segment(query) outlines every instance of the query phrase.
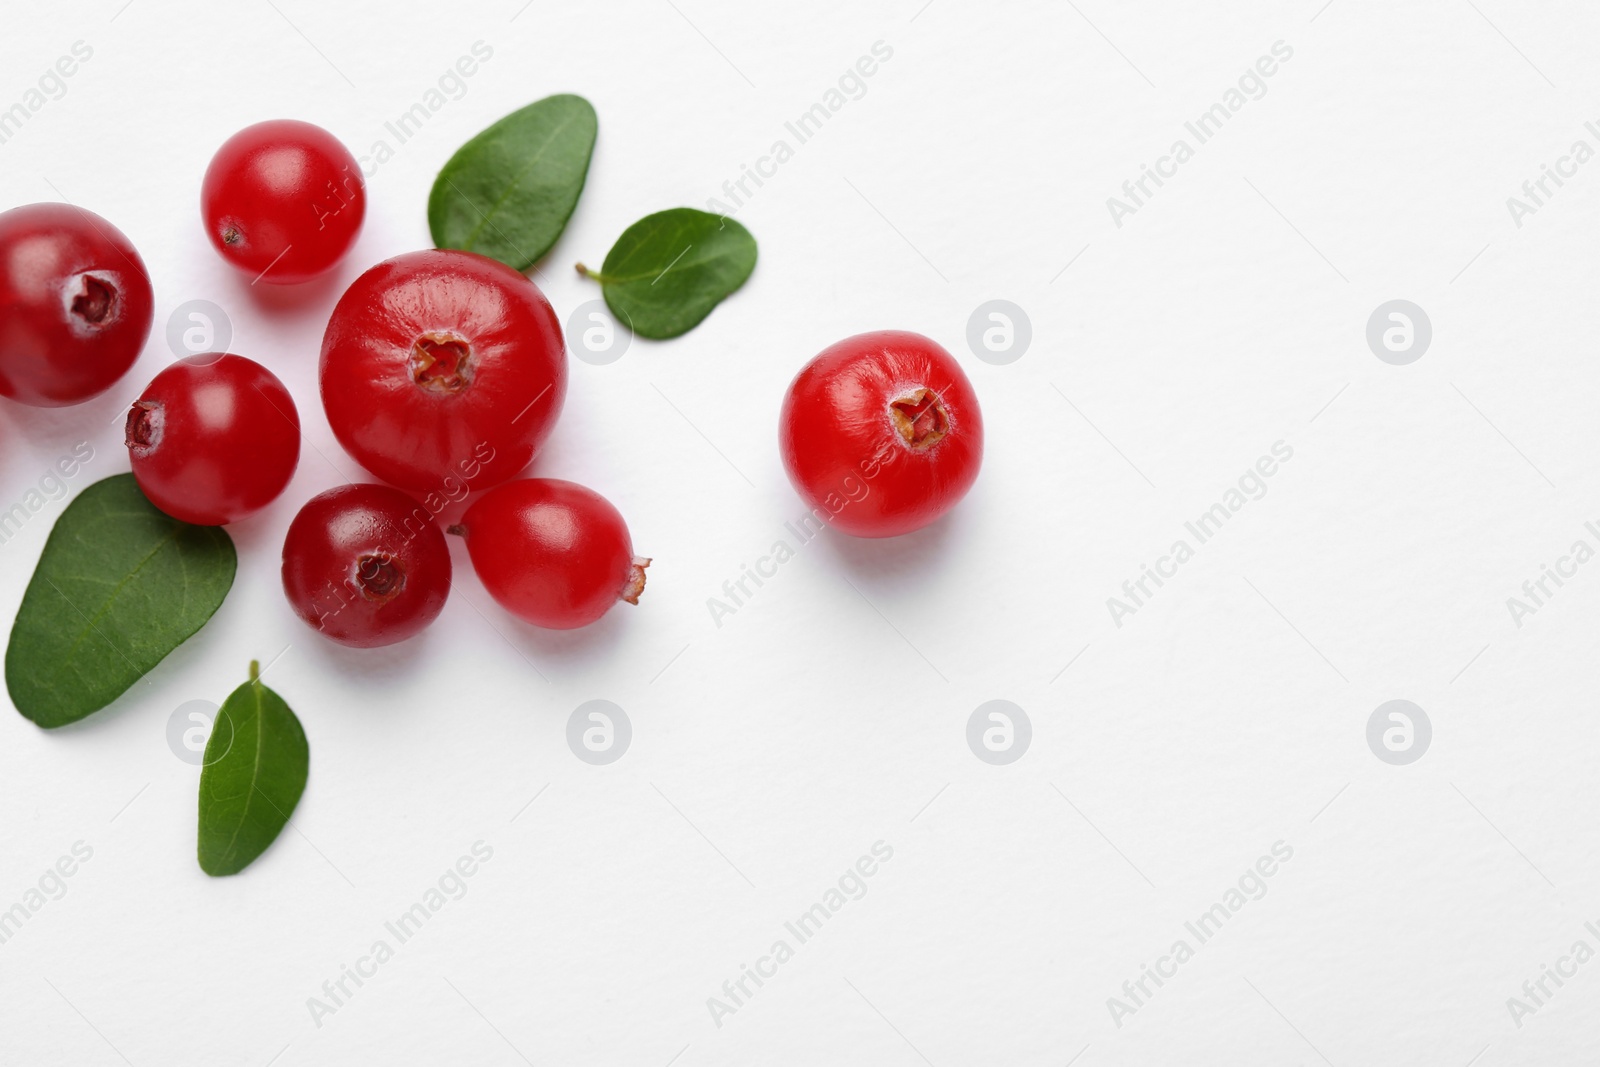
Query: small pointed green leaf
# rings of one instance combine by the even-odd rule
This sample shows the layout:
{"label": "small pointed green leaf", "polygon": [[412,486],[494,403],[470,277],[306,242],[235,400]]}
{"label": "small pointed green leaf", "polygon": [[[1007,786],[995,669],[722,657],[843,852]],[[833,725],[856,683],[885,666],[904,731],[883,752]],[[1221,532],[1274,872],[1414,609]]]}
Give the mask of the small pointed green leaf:
{"label": "small pointed green leaf", "polygon": [[260,683],[258,663],[251,662],[250,679],[235,690],[218,710],[206,748],[199,789],[198,860],[202,871],[213,876],[234,875],[249,865],[271,845],[289,820],[303,792],[308,777],[309,749],[300,721],[277,693]]}
{"label": "small pointed green leaf", "polygon": [[524,272],[548,252],[565,228],[583,188],[597,135],[597,118],[592,106],[581,96],[561,94],[535,102],[497,121],[463,145],[440,171],[429,197],[428,216],[431,234],[437,248],[472,251],[496,259]]}
{"label": "small pointed green leaf", "polygon": [[22,601],[7,647],[4,676],[12,701],[20,713],[42,727],[53,728],[75,722],[111,703],[208,621],[230,590],[238,563],[232,540],[222,528],[193,526],[164,515],[145,498],[131,474],[121,474],[90,485],[67,506],[53,528]]}
{"label": "small pointed green leaf", "polygon": [[701,322],[716,305],[743,285],[754,269],[757,258],[757,243],[745,227],[730,218],[690,208],[676,208],[652,214],[628,227],[607,255],[598,275],[579,265],[580,272],[598,279],[605,299],[612,311],[638,334],[651,339],[668,339],[683,334]]}

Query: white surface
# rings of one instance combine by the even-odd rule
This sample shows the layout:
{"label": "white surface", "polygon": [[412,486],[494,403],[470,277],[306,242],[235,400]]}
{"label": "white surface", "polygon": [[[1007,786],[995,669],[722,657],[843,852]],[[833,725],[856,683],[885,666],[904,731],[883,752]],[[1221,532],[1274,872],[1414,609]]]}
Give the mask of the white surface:
{"label": "white surface", "polygon": [[[10,506],[80,439],[97,455],[71,487],[126,469],[118,413],[167,360],[165,317],[190,298],[226,307],[238,351],[269,364],[298,398],[309,448],[285,497],[233,531],[242,555],[237,585],[215,620],[112,708],[56,734],[0,715],[0,909],[81,839],[94,855],[0,952],[0,1060],[8,1064],[919,1064],[1131,1064],[1579,1064],[1600,1049],[1600,962],[1590,962],[1519,1028],[1505,1002],[1600,920],[1593,637],[1600,624],[1600,565],[1587,566],[1519,630],[1505,602],[1600,517],[1594,325],[1600,162],[1590,163],[1519,229],[1505,201],[1600,118],[1599,14],[1582,3],[1301,3],[814,3],[777,19],[760,5],[688,0],[596,4],[236,3],[99,0],[83,9],[22,5],[0,36],[0,107],[82,39],[94,56],[0,151],[0,205],[66,198],[104,214],[131,235],[155,278],[158,328],[138,366],[106,399],[53,413],[0,404],[0,504]],[[425,638],[385,652],[349,652],[316,639],[282,602],[276,553],[298,504],[358,470],[331,439],[314,390],[320,330],[342,286],[373,261],[427,244],[424,201],[436,169],[468,136],[515,107],[557,90],[592,99],[602,128],[586,193],[538,279],[562,316],[599,293],[571,271],[646,212],[712,198],[880,39],[894,56],[739,212],[762,247],[752,282],[683,340],[634,346],[607,367],[574,361],[567,411],[535,472],[583,481],[618,503],[653,566],[644,602],[574,635],[535,632],[493,608],[457,548],[458,592]],[[880,326],[922,330],[960,355],[990,425],[987,463],[974,493],[943,525],[892,543],[814,541],[719,629],[705,605],[802,512],[776,456],[775,418],[783,387],[804,360],[839,337]],[[479,39],[494,56],[369,182],[369,222],[337,279],[298,293],[257,292],[222,266],[198,228],[198,181],[213,149],[243,124],[288,115],[324,124],[362,154]],[[242,877],[210,881],[193,862],[197,770],[168,750],[167,719],[186,700],[215,700],[284,648],[268,677],[304,719],[314,763],[294,827]],[[1255,500],[1119,630],[1104,603],[1280,439],[1295,451]],[[1280,39],[1294,57],[1144,208],[1114,227],[1105,202]],[[1294,858],[1134,1016],[1115,1026],[1106,1002],[1280,840]],[[706,1004],[879,839],[894,858],[736,1014],[714,1025]],[[494,858],[336,1013],[314,1024],[307,1004],[480,839]],[[1410,367],[1380,363],[1363,341],[1368,314],[1392,297],[1416,301],[1432,316],[1433,347]],[[1415,700],[1432,718],[1433,747],[1412,766],[1387,766],[1366,747],[1367,716],[1392,697]],[[598,697],[627,709],[633,747],[610,767],[580,763],[563,740],[571,710]],[[972,309],[994,297],[1025,308],[1035,340],[1013,365],[979,363],[963,340]],[[1000,697],[1027,709],[1033,747],[1005,768],[980,763],[964,742],[972,709]],[[1,548],[0,617],[11,617],[61,500]]]}

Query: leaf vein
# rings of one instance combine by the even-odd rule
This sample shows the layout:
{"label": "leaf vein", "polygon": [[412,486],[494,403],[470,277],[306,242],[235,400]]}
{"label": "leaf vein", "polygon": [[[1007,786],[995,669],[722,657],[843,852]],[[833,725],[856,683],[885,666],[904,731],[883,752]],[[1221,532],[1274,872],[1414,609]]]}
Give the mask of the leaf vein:
{"label": "leaf vein", "polygon": [[[566,129],[576,120],[576,116],[569,116],[554,129],[524,166],[520,168],[508,183],[504,191],[489,208],[488,212],[479,211],[480,221],[463,240],[464,245],[473,245],[489,221],[520,186],[522,181],[533,167],[539,162],[550,147]],[[469,205],[478,210],[471,200],[463,194]]]}

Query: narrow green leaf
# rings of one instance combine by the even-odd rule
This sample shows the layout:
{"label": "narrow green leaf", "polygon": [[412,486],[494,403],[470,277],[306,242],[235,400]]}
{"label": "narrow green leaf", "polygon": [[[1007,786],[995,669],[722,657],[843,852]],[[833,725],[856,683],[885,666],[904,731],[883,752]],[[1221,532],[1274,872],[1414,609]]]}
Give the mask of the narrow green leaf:
{"label": "narrow green leaf", "polygon": [[583,189],[597,134],[597,117],[591,105],[581,97],[564,93],[537,101],[499,120],[464,144],[443,167],[431,191],[428,208],[430,230],[436,247],[479,252],[524,272],[547,253],[562,233]]}
{"label": "narrow green leaf", "polygon": [[202,871],[213,876],[234,875],[249,865],[271,845],[289,820],[303,792],[308,777],[309,748],[300,722],[280,696],[259,681],[259,663],[250,663],[250,680],[238,687],[218,710],[206,748],[199,789],[198,860]]}
{"label": "narrow green leaf", "polygon": [[10,697],[20,713],[42,727],[55,728],[78,720],[111,703],[210,619],[230,589],[236,572],[236,553],[229,535],[220,528],[193,526],[164,515],[145,498],[131,474],[120,474],[90,485],[67,506],[53,528],[22,601],[6,650],[5,675]]}
{"label": "narrow green leaf", "polygon": [[755,268],[758,245],[745,226],[727,217],[688,208],[676,208],[652,214],[630,226],[610,250],[598,275],[580,264],[577,270],[600,281],[605,299],[612,311],[638,334],[656,340],[679,336],[700,323],[716,305],[743,285]]}

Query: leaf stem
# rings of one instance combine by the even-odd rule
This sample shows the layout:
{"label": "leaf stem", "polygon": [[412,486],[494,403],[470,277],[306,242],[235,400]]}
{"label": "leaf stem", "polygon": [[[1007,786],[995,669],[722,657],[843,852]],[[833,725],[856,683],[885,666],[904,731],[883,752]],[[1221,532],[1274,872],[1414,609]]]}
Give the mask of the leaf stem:
{"label": "leaf stem", "polygon": [[250,663],[249,671],[251,683],[259,683],[260,667],[259,661],[253,659]]}
{"label": "leaf stem", "polygon": [[576,271],[582,276],[593,279],[603,285],[609,283],[610,279],[600,273],[587,268],[585,264],[581,262],[576,264]]}

